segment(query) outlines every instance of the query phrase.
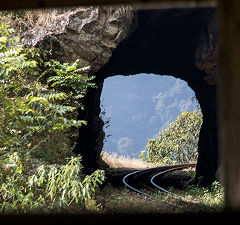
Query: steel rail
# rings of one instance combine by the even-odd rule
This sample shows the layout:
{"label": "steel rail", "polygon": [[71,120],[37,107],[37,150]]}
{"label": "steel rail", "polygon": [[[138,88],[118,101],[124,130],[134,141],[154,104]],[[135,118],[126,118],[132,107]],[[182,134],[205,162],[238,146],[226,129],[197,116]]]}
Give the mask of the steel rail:
{"label": "steel rail", "polygon": [[165,170],[163,171],[158,173],[151,177],[151,181],[150,179],[152,185],[164,192],[173,194],[175,193],[172,193],[163,188],[158,185],[153,181],[155,177],[159,176],[168,172],[182,169],[187,168],[187,166],[181,167],[183,166],[175,168],[171,168],[167,170]]}
{"label": "steel rail", "polygon": [[[178,165],[168,166],[158,167],[150,168],[142,170],[138,170],[130,173],[125,176],[124,177],[122,180],[125,185],[126,186],[130,189],[136,192],[144,195],[148,197],[152,197],[152,195],[150,195],[136,188],[131,185],[126,181],[127,179],[128,178],[133,175],[144,173],[148,171],[152,171],[161,170],[161,172],[156,174],[158,174],[158,175],[166,173],[172,171],[186,168],[196,166],[196,164],[184,164],[182,165]],[[158,189],[164,189],[159,186],[158,185]],[[155,184],[154,186],[156,187]],[[166,191],[165,188],[164,190]]]}
{"label": "steel rail", "polygon": [[[192,167],[194,165],[188,165],[190,166],[185,166],[177,168],[169,169],[158,173],[151,177],[151,184],[153,185],[160,190],[166,193],[170,193],[173,197],[180,199],[184,202],[189,203],[193,203],[205,208],[206,208],[211,211],[213,210],[213,208],[203,205],[203,204],[188,198],[186,198],[182,196],[172,192],[170,192],[167,190],[163,188],[156,184],[153,180],[158,176],[163,174],[174,170],[183,169],[188,167]],[[187,209],[186,211],[188,211]]]}
{"label": "steel rail", "polygon": [[[158,185],[153,181],[156,177],[168,172],[176,170],[185,169],[183,168],[193,167],[194,165],[195,164],[191,165],[187,166],[187,165],[182,167],[169,169],[158,173],[151,177],[151,184],[153,185],[160,190],[166,193],[170,193],[173,197],[180,199],[185,202],[190,202],[195,204],[202,205],[202,204],[198,202],[184,197],[175,193],[171,192],[170,192],[167,190],[163,188]],[[212,210],[211,207],[208,209]],[[204,207],[206,207],[205,205]]]}
{"label": "steel rail", "polygon": [[[129,184],[126,180],[131,176],[140,174],[142,173],[151,172],[156,174],[152,176],[150,180],[152,185],[162,191],[166,193],[170,193],[172,196],[173,197],[180,199],[184,202],[187,203],[193,203],[203,207],[206,208],[204,205],[198,202],[184,197],[169,191],[161,187],[153,181],[158,176],[162,175],[169,172],[183,169],[196,166],[196,164],[183,164],[181,165],[167,166],[150,168],[142,170],[138,170],[130,173],[125,176],[124,176],[123,180],[122,180],[126,187],[140,194],[144,195],[149,198],[152,198],[153,196],[138,189]],[[187,212],[191,212],[191,211],[179,205],[168,203],[166,204],[179,208]],[[214,210],[210,207],[206,207],[209,209],[207,210]],[[161,170],[161,171],[156,173],[156,171],[157,170]]]}
{"label": "steel rail", "polygon": [[[126,180],[128,177],[138,173],[144,172],[148,170],[149,170],[149,167],[148,169],[142,170],[138,170],[130,173],[125,176],[124,176],[123,180],[122,180],[125,185],[126,186],[131,189],[138,193],[145,195],[148,197],[152,197],[152,196],[139,190],[140,189],[137,189],[127,183]],[[150,168],[150,170],[151,169],[153,168]]]}

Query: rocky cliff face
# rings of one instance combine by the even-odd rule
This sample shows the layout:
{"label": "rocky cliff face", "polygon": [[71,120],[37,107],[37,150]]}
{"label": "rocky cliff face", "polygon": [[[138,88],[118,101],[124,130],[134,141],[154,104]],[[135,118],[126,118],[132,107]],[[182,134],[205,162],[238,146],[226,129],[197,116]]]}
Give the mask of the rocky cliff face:
{"label": "rocky cliff face", "polygon": [[207,23],[205,29],[203,29],[200,35],[200,41],[198,42],[198,46],[196,49],[194,60],[194,64],[199,70],[204,71],[206,75],[203,79],[210,85],[216,85],[217,65],[218,46],[217,41],[217,21],[216,12],[211,11],[207,11],[205,15],[206,20],[207,18]]}
{"label": "rocky cliff face", "polygon": [[215,178],[215,174],[218,166],[216,96],[217,52],[217,33],[216,12],[215,8],[180,9],[158,10],[142,10],[134,11],[129,7],[94,7],[69,9],[47,14],[49,22],[41,23],[35,22],[32,27],[22,34],[22,39],[26,45],[40,46],[51,51],[54,58],[69,62],[80,58],[79,66],[91,66],[91,71],[96,77],[95,81],[99,88],[90,91],[85,100],[86,112],[79,111],[80,117],[88,121],[88,126],[80,129],[80,138],[76,151],[83,156],[84,166],[96,168],[102,146],[103,137],[102,122],[99,117],[101,89],[105,78],[119,74],[126,75],[142,73],[153,73],[161,75],[172,75],[187,81],[189,85],[195,92],[203,113],[203,123],[200,134],[199,143],[199,155],[197,169],[197,177],[204,177],[203,181],[204,185],[210,184]]}
{"label": "rocky cliff face", "polygon": [[105,65],[112,55],[113,51],[122,40],[127,36],[133,17],[133,13],[131,8],[126,6],[121,7],[90,7],[60,10],[54,10],[41,13],[41,17],[32,24],[31,28],[22,34],[22,40],[26,45],[42,47],[51,51],[54,57],[62,61],[69,62],[79,59],[79,67],[91,66],[91,71],[94,72],[100,69],[104,65]]}

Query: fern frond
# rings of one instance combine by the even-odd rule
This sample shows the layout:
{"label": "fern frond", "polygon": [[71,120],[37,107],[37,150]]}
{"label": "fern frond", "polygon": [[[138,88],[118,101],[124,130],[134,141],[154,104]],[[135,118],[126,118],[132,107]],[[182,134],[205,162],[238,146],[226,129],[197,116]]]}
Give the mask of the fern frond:
{"label": "fern frond", "polygon": [[77,107],[67,106],[63,105],[55,104],[50,103],[48,107],[54,114],[58,114],[62,116],[68,112],[73,112],[76,108]]}
{"label": "fern frond", "polygon": [[38,92],[37,97],[42,97],[47,99],[48,101],[53,103],[57,101],[58,100],[65,100],[67,98],[67,94],[63,93],[64,92],[61,92],[57,93],[46,93],[48,94],[43,93],[39,93]]}

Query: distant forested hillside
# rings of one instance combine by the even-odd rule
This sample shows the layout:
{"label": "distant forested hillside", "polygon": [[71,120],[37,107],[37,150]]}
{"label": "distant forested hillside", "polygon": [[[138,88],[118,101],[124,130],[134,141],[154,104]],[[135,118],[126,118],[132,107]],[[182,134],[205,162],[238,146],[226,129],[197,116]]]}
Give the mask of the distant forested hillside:
{"label": "distant forested hillside", "polygon": [[106,135],[112,135],[107,138],[103,148],[105,151],[114,152],[121,154],[128,155],[135,158],[144,148],[147,143],[148,138],[152,138],[162,129],[166,127],[169,123],[173,122],[178,115],[185,111],[191,111],[197,109],[199,106],[196,100],[194,92],[192,90],[185,81],[169,76],[162,76],[151,74],[141,74],[127,77],[123,76],[119,76],[111,77],[105,80],[101,97],[101,104],[102,112],[105,111],[104,120],[110,120],[109,126],[105,129]]}

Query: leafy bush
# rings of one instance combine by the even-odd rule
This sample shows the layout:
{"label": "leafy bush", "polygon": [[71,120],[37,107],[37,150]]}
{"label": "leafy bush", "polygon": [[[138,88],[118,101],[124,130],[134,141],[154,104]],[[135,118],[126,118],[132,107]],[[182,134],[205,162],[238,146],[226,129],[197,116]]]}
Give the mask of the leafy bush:
{"label": "leafy bush", "polygon": [[177,119],[166,128],[166,129],[159,132],[156,139],[149,139],[146,147],[147,151],[142,151],[140,155],[141,159],[145,160],[152,163],[171,164],[186,163],[190,161],[195,161],[197,158],[197,151],[199,135],[202,122],[202,114],[200,110],[189,112],[184,112],[176,118]]}
{"label": "leafy bush", "polygon": [[[13,36],[14,30],[10,28],[8,24],[0,23],[0,172],[1,176],[0,185],[0,211],[5,213],[14,212],[29,212],[29,210],[35,210],[40,209],[45,212],[51,209],[56,210],[65,208],[74,202],[81,206],[85,206],[85,202],[91,198],[98,184],[102,183],[104,179],[103,171],[95,171],[91,176],[82,176],[81,171],[82,167],[80,163],[80,157],[72,157],[70,161],[66,164],[61,166],[56,164],[49,167],[40,164],[46,164],[46,153],[50,152],[54,162],[56,163],[56,159],[52,154],[52,150],[53,146],[46,144],[53,140],[57,140],[58,151],[63,151],[64,149],[72,150],[74,146],[70,147],[66,145],[66,140],[61,136],[70,129],[74,128],[78,128],[87,122],[83,120],[76,120],[72,115],[81,104],[81,100],[86,92],[88,87],[94,87],[90,82],[93,79],[79,74],[81,70],[77,68],[77,62],[61,64],[55,61],[49,62],[44,62],[45,52],[39,49],[33,48],[24,48],[19,41],[19,37]],[[42,70],[39,68],[46,68],[42,75],[50,77],[49,82],[55,81],[50,87],[38,81]],[[70,155],[65,154],[64,159]],[[76,87],[78,82],[80,87]]]}
{"label": "leafy bush", "polygon": [[90,82],[91,81],[96,77],[93,76],[89,77],[81,74],[82,72],[87,71],[90,67],[78,68],[77,67],[79,59],[72,63],[64,63],[62,64],[52,59],[51,61],[44,64],[45,68],[46,68],[41,77],[47,76],[48,77],[47,82],[49,86],[53,88],[57,91],[61,91],[67,94],[67,96],[69,103],[70,104],[74,106],[79,107],[83,109],[84,107],[81,101],[81,100],[85,95],[88,88],[93,88],[97,86],[95,84]]}
{"label": "leafy bush", "polygon": [[[0,143],[2,150],[11,153],[15,151],[28,153],[29,147],[32,152],[46,143],[53,138],[54,134],[60,134],[56,131],[65,131],[71,127],[79,127],[87,122],[82,120],[68,119],[68,115],[76,110],[76,107],[69,105],[68,100],[68,95],[63,92],[58,92],[49,90],[43,84],[37,81],[40,74],[40,65],[42,66],[44,62],[41,60],[41,51],[34,48],[24,48],[19,42],[19,37],[12,37],[13,30],[3,23],[0,26],[0,32],[1,36],[0,41],[0,62],[1,66],[0,77],[0,99],[1,113],[0,118],[1,122],[0,137]],[[85,89],[89,86],[86,84]],[[84,79],[82,83],[86,83]],[[44,92],[41,90],[48,90]],[[85,92],[87,91],[83,88]]]}
{"label": "leafy bush", "polygon": [[73,203],[77,203],[79,207],[85,207],[94,194],[96,187],[104,181],[104,172],[100,170],[95,171],[93,174],[85,176],[81,174],[82,167],[80,161],[80,157],[72,157],[67,164],[62,166],[59,168],[55,165],[51,165],[48,169],[43,165],[37,168],[37,173],[30,176],[24,175],[22,163],[16,151],[4,159],[1,158],[0,162],[1,168],[0,172],[2,178],[0,182],[0,195],[1,199],[0,204],[0,212],[5,213],[15,212],[20,213],[36,212],[49,213],[63,210],[64,209]]}

